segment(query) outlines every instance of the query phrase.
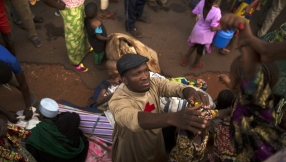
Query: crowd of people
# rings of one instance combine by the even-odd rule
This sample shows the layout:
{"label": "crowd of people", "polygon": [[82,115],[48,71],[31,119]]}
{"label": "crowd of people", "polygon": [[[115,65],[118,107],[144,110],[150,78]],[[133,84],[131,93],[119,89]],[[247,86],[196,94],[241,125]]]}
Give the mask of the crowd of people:
{"label": "crowd of people", "polygon": [[[196,51],[196,58],[189,68],[195,70],[203,68],[204,64],[201,60],[205,52],[211,53],[213,38],[218,30],[237,30],[227,47],[221,49],[221,53],[227,54],[234,45],[234,39],[238,40],[236,46],[241,54],[232,61],[229,76],[222,74],[218,75],[218,81],[226,86],[226,90],[222,90],[214,101],[207,92],[207,83],[200,79],[190,81],[183,77],[174,78],[165,76],[150,71],[148,58],[136,53],[127,53],[117,60],[111,60],[103,61],[107,41],[113,39],[114,35],[108,35],[106,30],[100,18],[115,17],[115,13],[106,13],[106,1],[102,0],[99,12],[95,2],[90,2],[85,5],[83,0],[62,0],[58,1],[50,0],[43,0],[44,4],[59,10],[64,22],[66,47],[70,62],[79,71],[87,73],[88,69],[81,63],[87,53],[92,52],[95,58],[95,63],[101,69],[105,69],[109,77],[103,80],[96,89],[93,96],[88,100],[88,108],[77,108],[81,111],[99,114],[110,110],[109,122],[114,121],[112,129],[112,151],[97,141],[97,147],[104,147],[108,151],[104,156],[110,156],[112,161],[116,162],[137,161],[169,161],[173,162],[186,161],[236,161],[240,162],[265,161],[286,147],[286,117],[284,113],[286,106],[285,98],[286,60],[286,43],[285,24],[275,31],[267,32],[273,22],[286,3],[282,0],[234,0],[230,12],[222,16],[219,6],[222,1],[216,0],[199,0],[192,11],[193,16],[197,16],[197,21],[187,42],[190,47],[187,53],[178,64],[185,66],[189,64],[191,54]],[[59,107],[50,105],[39,107],[41,122],[29,131],[8,123],[0,117],[0,161],[88,161],[89,151],[95,148],[89,144],[90,138],[79,129],[81,121],[80,115],[74,112],[59,112]],[[23,112],[26,121],[34,117],[33,104],[30,91],[24,73],[18,60],[14,45],[13,31],[11,25],[13,21],[28,31],[29,39],[39,48],[42,44],[34,29],[34,23],[42,23],[44,19],[33,15],[26,0],[6,0],[0,2],[0,31],[6,47],[0,45],[0,84],[7,88],[14,86],[22,93],[25,104]],[[135,26],[135,20],[150,23],[149,18],[142,16],[146,0],[125,0],[126,22],[126,30],[136,38],[142,37],[142,33]],[[259,24],[262,28],[254,35],[249,24],[253,13],[259,6],[263,6]],[[147,0],[148,4],[154,11],[158,10],[157,2],[165,12],[170,10],[165,0],[157,1]],[[0,106],[0,112],[10,123],[17,123],[19,117]],[[26,139],[24,146],[20,145],[21,139]],[[94,123],[95,128],[99,118]]]}

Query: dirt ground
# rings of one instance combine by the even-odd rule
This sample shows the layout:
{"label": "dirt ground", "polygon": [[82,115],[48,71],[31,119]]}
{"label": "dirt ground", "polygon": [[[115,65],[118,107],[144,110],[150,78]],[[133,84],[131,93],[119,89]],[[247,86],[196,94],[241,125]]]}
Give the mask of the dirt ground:
{"label": "dirt ground", "polygon": [[[100,81],[107,77],[106,72],[97,70],[94,64],[94,59],[92,55],[88,54],[83,62],[90,70],[86,73],[82,73],[75,71],[69,62],[65,45],[63,23],[62,16],[58,17],[54,15],[55,9],[49,7],[40,1],[35,6],[31,6],[31,9],[36,16],[40,16],[44,18],[44,22],[40,24],[35,24],[37,32],[43,43],[42,47],[36,48],[27,38],[27,32],[14,25],[12,31],[15,39],[17,56],[23,67],[30,88],[35,94],[38,101],[46,96],[55,99],[63,99],[80,106],[86,106],[87,99],[92,96],[93,91]],[[139,40],[156,51],[157,51],[161,68],[165,75],[177,77],[186,75],[189,79],[194,78],[201,78],[207,81],[209,88],[208,92],[215,99],[220,90],[225,89],[223,85],[219,84],[217,80],[217,76],[219,72],[227,73],[233,59],[238,55],[238,51],[234,50],[229,55],[219,55],[218,49],[214,49],[212,53],[207,55],[203,59],[205,66],[203,69],[193,72],[186,67],[179,66],[180,57],[187,52],[188,48],[186,42],[191,31],[195,23],[195,18],[191,17],[191,8],[189,7],[188,0],[169,0],[169,4],[172,9],[168,12],[160,11],[156,13],[149,8],[147,3],[144,10],[144,14],[151,18],[151,24],[136,23],[136,26],[143,32],[144,37]],[[110,3],[108,10],[117,13],[118,17],[113,20],[102,20],[109,33],[126,33],[124,25],[125,18],[124,13],[124,0],[121,0],[117,3]],[[21,94],[15,89],[11,91],[0,86],[0,105],[12,111],[23,109],[24,105]],[[278,28],[281,23],[286,21],[284,16],[286,12],[285,9],[275,22],[270,30]],[[254,15],[251,24],[254,33],[258,30],[257,21],[261,11],[257,11]],[[221,8],[223,13],[227,12],[231,5],[223,1]],[[99,0],[93,0],[100,6]],[[85,1],[90,3],[91,0]]]}
{"label": "dirt ground", "polygon": [[[72,103],[79,106],[86,106],[88,98],[93,95],[93,90],[86,87],[79,75],[75,72],[71,70],[67,70],[61,65],[38,64],[28,63],[21,63],[26,76],[29,87],[32,92],[31,97],[33,101],[37,99],[38,101],[43,98],[48,97],[56,100],[63,99]],[[1,101],[1,105],[11,111],[16,111],[25,107],[22,97],[21,93],[15,88],[11,87],[11,90],[7,89],[2,86],[0,88],[1,93],[0,95]],[[196,76],[192,75],[186,77],[187,79],[192,80],[196,78],[200,78],[205,80],[208,85],[208,92],[214,99],[218,94],[219,90],[225,89],[224,85],[218,84],[217,77],[218,73],[208,72]]]}

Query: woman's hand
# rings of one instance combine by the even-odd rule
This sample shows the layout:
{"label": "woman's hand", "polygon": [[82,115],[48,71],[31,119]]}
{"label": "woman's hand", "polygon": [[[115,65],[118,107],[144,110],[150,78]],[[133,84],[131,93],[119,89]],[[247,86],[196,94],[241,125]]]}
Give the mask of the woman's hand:
{"label": "woman's hand", "polygon": [[62,10],[64,10],[66,6],[66,4],[62,1],[61,0],[56,4],[58,4],[57,9]]}
{"label": "woman's hand", "polygon": [[251,6],[249,4],[246,8],[245,6],[244,13],[244,15],[249,15],[249,14],[251,10]]}

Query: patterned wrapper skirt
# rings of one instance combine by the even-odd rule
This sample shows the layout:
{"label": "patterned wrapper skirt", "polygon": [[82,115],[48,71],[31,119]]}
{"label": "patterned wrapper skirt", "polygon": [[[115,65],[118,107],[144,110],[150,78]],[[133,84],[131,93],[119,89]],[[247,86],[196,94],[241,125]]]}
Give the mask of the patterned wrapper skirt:
{"label": "patterned wrapper skirt", "polygon": [[67,8],[65,9],[60,11],[64,21],[65,38],[67,51],[70,62],[74,65],[78,65],[83,59],[89,51],[89,44],[87,38],[87,37],[84,26],[84,16],[85,18],[84,11],[84,4],[74,8]]}

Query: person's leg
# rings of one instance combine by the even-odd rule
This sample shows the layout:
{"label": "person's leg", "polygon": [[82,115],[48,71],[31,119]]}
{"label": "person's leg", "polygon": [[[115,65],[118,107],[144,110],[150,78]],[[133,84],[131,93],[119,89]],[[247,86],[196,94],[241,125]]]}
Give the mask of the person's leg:
{"label": "person's leg", "polygon": [[203,68],[204,64],[205,63],[201,62],[200,61],[204,53],[205,47],[205,46],[201,44],[197,44],[197,53],[194,63],[190,66],[190,70],[197,70]]}
{"label": "person's leg", "polygon": [[101,64],[104,56],[104,52],[99,53],[93,52],[93,53],[95,60],[95,64],[97,65]]}
{"label": "person's leg", "polygon": [[11,3],[10,10],[10,14],[12,15],[13,23],[14,21],[17,25],[22,24],[22,22],[20,17],[17,11],[13,5]]}
{"label": "person's leg", "polygon": [[137,38],[139,38],[143,36],[143,34],[139,31],[138,30],[135,26],[135,22],[137,18],[136,5],[137,0],[126,0],[124,1],[125,5],[125,9],[126,21],[126,30],[132,35]]}
{"label": "person's leg", "polygon": [[[10,0],[4,0],[4,4],[5,10],[6,13],[10,13],[10,9],[12,4],[11,4]],[[6,14],[6,15],[8,19],[10,28],[12,29],[13,27],[13,21],[11,15],[12,14]]]}
{"label": "person's leg", "polygon": [[225,48],[221,49],[220,53],[222,54],[226,54],[230,53],[230,52],[232,49],[235,41],[237,37],[235,34],[232,39],[231,39],[229,43]]}
{"label": "person's leg", "polygon": [[101,0],[100,3],[100,8],[99,17],[103,19],[114,19],[117,15],[115,13],[111,12],[109,12],[107,8],[108,8],[109,2],[109,0]]}
{"label": "person's leg", "polygon": [[217,0],[216,4],[218,5],[216,6],[220,6],[221,4],[221,0]]}
{"label": "person's leg", "polygon": [[186,55],[184,56],[183,57],[180,64],[183,66],[185,66],[189,63],[190,57],[193,53],[196,48],[196,45],[192,46],[191,45]]}
{"label": "person's leg", "polygon": [[40,40],[37,35],[34,23],[32,14],[30,9],[29,2],[25,0],[11,0],[11,2],[14,6],[15,8],[18,12],[20,16],[24,26],[27,30],[28,32],[28,36],[30,40],[34,43],[36,47],[40,47],[42,44]]}
{"label": "person's leg", "polygon": [[284,8],[286,5],[286,1],[284,0],[273,0],[272,6],[271,7],[266,17],[261,29],[258,31],[257,36],[260,37],[266,34],[272,25],[276,18]]}
{"label": "person's leg", "polygon": [[258,25],[261,26],[262,26],[264,21],[265,21],[267,15],[271,7],[272,1],[273,0],[266,0],[266,2],[261,12],[261,16],[260,14]]}
{"label": "person's leg", "polygon": [[10,25],[8,19],[5,9],[5,6],[4,1],[1,1],[0,8],[0,13],[2,13],[4,14],[1,14],[0,19],[0,32],[4,41],[6,45],[6,47],[11,54],[15,56],[16,55],[15,50],[13,37],[11,31]]}
{"label": "person's leg", "polygon": [[14,40],[11,32],[7,33],[1,33],[2,37],[6,44],[6,47],[10,53],[16,57],[15,47],[14,44]]}
{"label": "person's leg", "polygon": [[136,20],[139,21],[146,23],[150,23],[149,19],[145,16],[143,16],[144,8],[146,1],[147,0],[137,0],[135,8],[136,12]]}
{"label": "person's leg", "polygon": [[15,87],[16,88],[20,87],[19,86],[19,84],[13,72],[12,78],[8,84],[11,86]]}
{"label": "person's leg", "polygon": [[136,16],[136,4],[137,0],[125,0],[125,7],[126,23],[126,30],[129,31],[134,29],[135,27],[135,22],[137,17]]}

